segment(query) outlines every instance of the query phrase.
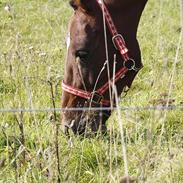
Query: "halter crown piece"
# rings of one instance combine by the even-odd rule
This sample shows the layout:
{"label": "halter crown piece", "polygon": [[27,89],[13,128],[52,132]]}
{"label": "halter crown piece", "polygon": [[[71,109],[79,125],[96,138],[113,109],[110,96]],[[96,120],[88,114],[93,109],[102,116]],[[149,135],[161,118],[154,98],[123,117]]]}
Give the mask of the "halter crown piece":
{"label": "halter crown piece", "polygon": [[101,87],[95,91],[89,92],[91,91],[86,91],[81,89],[75,88],[67,84],[63,81],[62,84],[62,89],[67,92],[76,96],[78,96],[85,99],[90,100],[94,103],[103,105],[104,106],[110,106],[110,100],[106,100],[103,98],[103,94],[108,90],[111,84],[112,83],[116,83],[121,77],[125,75],[128,71],[133,70],[137,72],[140,68],[136,68],[135,63],[135,61],[129,57],[128,52],[123,36],[120,34],[118,32],[115,26],[111,16],[106,6],[103,2],[102,0],[96,0],[98,4],[104,15],[107,25],[112,37],[112,41],[114,45],[115,48],[119,51],[121,56],[124,61],[123,67],[116,73],[114,77],[109,80]]}

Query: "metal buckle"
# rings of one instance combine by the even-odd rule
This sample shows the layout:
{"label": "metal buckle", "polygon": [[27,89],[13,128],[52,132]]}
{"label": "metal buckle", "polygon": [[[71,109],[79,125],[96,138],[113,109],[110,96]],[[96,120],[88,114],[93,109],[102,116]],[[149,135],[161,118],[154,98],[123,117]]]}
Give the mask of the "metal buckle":
{"label": "metal buckle", "polygon": [[117,51],[118,49],[117,45],[116,47],[116,42],[114,41],[118,38],[121,38],[125,44],[125,41],[122,35],[120,34],[116,34],[116,35],[112,37],[112,41],[114,46],[116,49]]}
{"label": "metal buckle", "polygon": [[129,69],[127,70],[132,70],[137,71],[141,68],[137,68],[135,65],[135,61],[134,60],[130,58],[129,60],[123,62],[123,66],[127,68]]}
{"label": "metal buckle", "polygon": [[100,94],[96,92],[92,92],[92,95],[91,102],[98,104],[100,104],[102,99],[103,99],[103,96]]}
{"label": "metal buckle", "polygon": [[135,61],[134,60],[130,58],[129,60],[123,62],[123,66],[127,68],[129,69],[127,70],[134,70],[135,66]]}

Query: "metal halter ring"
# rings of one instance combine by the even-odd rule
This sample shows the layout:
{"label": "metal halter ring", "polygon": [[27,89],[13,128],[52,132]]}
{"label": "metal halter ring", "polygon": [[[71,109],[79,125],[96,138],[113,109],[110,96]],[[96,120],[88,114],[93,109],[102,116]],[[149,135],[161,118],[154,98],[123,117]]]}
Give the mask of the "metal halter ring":
{"label": "metal halter ring", "polygon": [[92,98],[91,98],[93,103],[100,104],[103,98],[104,97],[100,94],[96,92],[92,92]]}
{"label": "metal halter ring", "polygon": [[118,48],[115,41],[117,38],[121,38],[125,44],[125,41],[122,35],[120,34],[116,34],[116,35],[112,37],[112,41],[114,46],[116,49],[117,51],[118,49]]}
{"label": "metal halter ring", "polygon": [[127,68],[129,69],[127,70],[133,70],[137,71],[139,69],[135,67],[135,61],[134,60],[130,58],[129,60],[123,62],[123,66]]}

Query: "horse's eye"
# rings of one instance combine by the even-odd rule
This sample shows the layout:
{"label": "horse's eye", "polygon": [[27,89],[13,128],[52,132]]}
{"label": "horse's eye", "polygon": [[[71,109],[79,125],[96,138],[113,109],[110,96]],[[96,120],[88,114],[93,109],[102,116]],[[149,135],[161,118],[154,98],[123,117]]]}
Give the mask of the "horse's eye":
{"label": "horse's eye", "polygon": [[77,51],[76,52],[76,57],[79,57],[82,62],[83,60],[83,62],[88,60],[89,56],[89,51],[85,50],[79,50]]}

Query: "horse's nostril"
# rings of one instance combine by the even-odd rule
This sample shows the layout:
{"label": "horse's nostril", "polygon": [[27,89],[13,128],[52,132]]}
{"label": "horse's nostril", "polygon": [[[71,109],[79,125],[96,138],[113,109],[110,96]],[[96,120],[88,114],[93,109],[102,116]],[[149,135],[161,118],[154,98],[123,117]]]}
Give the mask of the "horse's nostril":
{"label": "horse's nostril", "polygon": [[75,124],[74,122],[71,126],[70,124],[70,129],[72,130],[74,134],[80,134],[84,133],[86,125],[86,121],[82,119],[81,119],[77,121],[75,121]]}
{"label": "horse's nostril", "polygon": [[69,127],[66,125],[65,124],[62,128],[64,134],[69,135]]}
{"label": "horse's nostril", "polygon": [[69,135],[69,130],[72,129],[72,128],[74,125],[75,120],[73,120],[69,122],[67,121],[68,122],[63,122],[62,127],[62,131],[67,135]]}

